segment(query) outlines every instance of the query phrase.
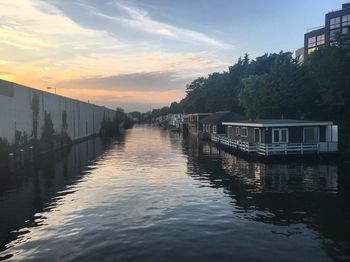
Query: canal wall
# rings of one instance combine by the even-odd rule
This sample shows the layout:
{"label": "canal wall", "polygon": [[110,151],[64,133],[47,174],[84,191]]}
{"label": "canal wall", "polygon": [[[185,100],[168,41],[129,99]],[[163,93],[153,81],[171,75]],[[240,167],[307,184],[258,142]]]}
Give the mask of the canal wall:
{"label": "canal wall", "polygon": [[55,132],[59,134],[66,133],[74,141],[88,137],[99,133],[103,120],[112,120],[115,114],[115,111],[107,108],[42,91],[11,82],[0,80],[0,138],[5,139],[12,145],[20,139],[40,139],[43,129],[45,114],[50,114]]}

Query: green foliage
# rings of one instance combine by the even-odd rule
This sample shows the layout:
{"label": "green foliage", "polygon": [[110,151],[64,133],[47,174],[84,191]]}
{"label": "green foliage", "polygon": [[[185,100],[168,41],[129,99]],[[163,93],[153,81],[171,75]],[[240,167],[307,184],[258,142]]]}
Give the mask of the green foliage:
{"label": "green foliage", "polygon": [[42,131],[41,142],[45,143],[49,143],[51,142],[53,137],[55,133],[55,132],[52,120],[51,115],[50,113],[45,112],[44,121],[44,126],[43,124]]}
{"label": "green foliage", "polygon": [[205,77],[199,77],[186,86],[186,96],[180,103],[172,102],[169,111],[167,107],[153,111],[153,117],[170,113],[214,112],[225,110],[229,110],[244,114],[249,118],[288,118],[303,119],[332,120],[342,128],[350,128],[350,51],[349,40],[340,39],[337,46],[330,46],[322,48],[311,54],[304,64],[300,64],[293,58],[291,53],[285,52],[264,55],[251,60],[247,54],[233,65],[228,68],[228,72],[213,73]]}
{"label": "green foliage", "polygon": [[128,129],[132,128],[134,124],[132,117],[125,113],[125,111],[121,108],[117,108],[116,111],[116,113],[114,121],[115,122],[117,127],[121,128]]}
{"label": "green foliage", "polygon": [[5,139],[0,138],[0,162],[5,162],[8,158],[9,153],[11,153],[12,148],[8,141]]}
{"label": "green foliage", "polygon": [[68,128],[67,117],[67,113],[65,109],[62,113],[62,132],[63,134],[67,133]]}
{"label": "green foliage", "polygon": [[142,114],[139,112],[135,112],[137,111],[133,112],[130,112],[129,115],[133,118],[139,119],[137,120],[140,121]]}
{"label": "green foliage", "polygon": [[21,144],[22,132],[18,130],[15,130],[15,145],[19,145]]}
{"label": "green foliage", "polygon": [[134,124],[132,117],[125,113],[125,111],[121,108],[116,108],[116,113],[113,119],[114,120],[109,120],[104,116],[101,126],[100,133],[101,136],[106,138],[109,137],[114,137],[118,135],[122,129],[127,129],[131,128]]}
{"label": "green foliage", "polygon": [[251,75],[243,79],[243,88],[240,93],[239,98],[240,104],[244,107],[246,115],[251,118],[309,118],[313,116],[317,107],[315,101],[318,95],[314,88],[311,78],[307,71],[304,67],[299,65],[292,57],[290,53],[281,53],[277,56],[273,56],[275,60],[269,64],[270,69],[261,75]]}
{"label": "green foliage", "polygon": [[173,114],[182,113],[182,109],[179,103],[175,102],[174,102],[172,103],[171,104],[169,110],[169,112]]}
{"label": "green foliage", "polygon": [[50,150],[71,144],[71,139],[65,131],[60,134],[56,132],[55,132],[52,120],[51,115],[50,113],[45,112],[44,120],[44,124],[42,128],[42,135],[39,142],[32,141],[32,143],[37,144],[38,148],[39,146],[39,151],[45,151]]}
{"label": "green foliage", "polygon": [[319,113],[322,117],[331,119],[335,121],[343,127],[350,128],[350,63],[349,48],[342,46],[328,46],[330,47],[323,48],[313,53],[305,63],[305,66],[309,71],[318,91],[319,97],[320,111]]}
{"label": "green foliage", "polygon": [[152,115],[152,117],[156,117],[169,114],[170,112],[170,108],[168,107],[164,107],[160,109],[153,109],[151,113]]}
{"label": "green foliage", "polygon": [[38,129],[39,111],[39,98],[38,94],[34,94],[32,98],[32,102],[31,106],[32,112],[32,135],[36,140],[38,137]]}
{"label": "green foliage", "polygon": [[134,123],[134,121],[131,116],[126,115],[124,123],[124,127],[125,129],[129,129],[133,127]]}
{"label": "green foliage", "polygon": [[56,140],[56,136],[53,124],[50,113],[45,112],[44,119],[44,124],[42,128],[42,134],[40,140],[40,150],[46,151],[44,150],[49,150],[53,149],[55,144],[54,141]]}

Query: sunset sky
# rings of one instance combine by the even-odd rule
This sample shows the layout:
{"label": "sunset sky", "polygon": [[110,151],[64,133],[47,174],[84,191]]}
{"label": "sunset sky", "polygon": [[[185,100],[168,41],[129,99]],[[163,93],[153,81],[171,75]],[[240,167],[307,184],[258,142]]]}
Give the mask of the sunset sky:
{"label": "sunset sky", "polygon": [[341,9],[341,4],[347,1],[329,0],[295,0],[291,1],[263,0],[126,0],[0,0],[0,78],[33,87],[46,90],[48,86],[57,88],[57,93],[82,100],[86,100],[113,108],[120,106],[129,111],[137,110],[144,111],[166,105],[173,101],[178,101],[185,96],[185,86],[195,78],[216,71],[223,71],[245,53],[249,53],[252,59],[266,52],[293,51],[303,46],[303,36],[307,29],[323,25],[325,12]]}

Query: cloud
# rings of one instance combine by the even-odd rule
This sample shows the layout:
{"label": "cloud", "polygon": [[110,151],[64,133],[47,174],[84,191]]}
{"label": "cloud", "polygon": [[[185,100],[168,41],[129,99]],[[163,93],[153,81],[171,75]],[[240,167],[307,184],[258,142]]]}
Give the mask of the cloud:
{"label": "cloud", "polygon": [[217,47],[223,49],[230,49],[234,46],[223,41],[215,39],[201,32],[179,27],[155,20],[149,15],[147,11],[139,8],[133,7],[124,3],[115,2],[115,6],[124,11],[129,17],[114,16],[108,15],[91,6],[83,5],[85,7],[94,15],[120,23],[126,26],[149,33],[156,35],[164,36],[170,38],[183,41],[194,41]]}
{"label": "cloud", "polygon": [[78,50],[90,50],[97,49],[102,50],[112,48],[121,47],[122,43],[117,39],[105,31],[88,29],[79,25],[64,15],[61,10],[46,2],[35,0],[18,0],[14,1],[8,0],[4,0],[1,7],[0,28],[0,43],[24,50],[33,51],[41,51],[36,54],[30,53],[30,58],[41,57],[45,55],[58,56],[62,58],[64,54],[75,55],[79,54]]}
{"label": "cloud", "polygon": [[178,78],[174,72],[146,72],[140,73],[125,74],[105,77],[101,76],[77,79],[70,80],[55,84],[54,86],[59,88],[56,90],[62,95],[68,93],[74,98],[108,106],[113,108],[122,106],[128,110],[140,110],[144,111],[149,109],[149,104],[158,105],[167,105],[174,101],[178,101],[185,96],[185,85],[191,81],[190,79]]}
{"label": "cloud", "polygon": [[198,52],[179,54],[175,54],[159,51],[153,52],[147,55],[147,60],[148,64],[159,67],[161,71],[171,71],[176,72],[176,75],[180,77],[194,78],[199,76],[203,76],[213,71],[221,70],[228,67],[231,63],[223,61],[219,58],[213,54],[209,52]]}
{"label": "cloud", "polygon": [[[0,51],[1,55],[0,66],[0,78],[24,84],[36,88],[46,89],[47,86],[56,86],[60,94],[75,98],[93,101],[105,101],[110,104],[124,103],[141,104],[157,103],[162,104],[181,99],[185,93],[185,85],[197,76],[201,76],[215,70],[221,70],[229,65],[211,51],[202,51],[208,48],[214,50],[230,48],[231,45],[202,33],[168,24],[155,20],[147,11],[121,3],[117,3],[109,10],[119,14],[110,16],[91,6],[87,6],[85,1],[77,1],[73,4],[85,5],[89,9],[85,9],[80,6],[74,10],[73,15],[58,4],[63,2],[52,0],[2,0],[0,23]],[[172,50],[161,41],[148,41],[149,37],[139,34],[139,30],[163,37],[197,44],[190,49],[195,51],[187,52]],[[130,29],[134,28],[138,34],[129,35]],[[66,8],[71,7],[72,3],[66,0]]]}
{"label": "cloud", "polygon": [[185,86],[191,79],[185,78],[178,78],[174,72],[164,71],[166,72],[146,72],[126,74],[117,75],[104,77],[102,76],[70,80],[55,84],[57,87],[64,88],[73,88],[77,89],[81,88],[88,89],[111,90],[122,91],[129,91],[150,92],[157,91],[162,92],[172,90],[184,90]]}

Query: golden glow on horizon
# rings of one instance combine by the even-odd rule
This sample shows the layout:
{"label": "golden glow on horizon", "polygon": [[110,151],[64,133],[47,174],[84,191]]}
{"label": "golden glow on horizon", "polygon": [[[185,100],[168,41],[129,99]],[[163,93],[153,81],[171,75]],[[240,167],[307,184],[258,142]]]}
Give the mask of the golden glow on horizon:
{"label": "golden glow on horizon", "polygon": [[[53,86],[58,88],[58,93],[65,96],[85,100],[105,102],[119,101],[137,103],[156,103],[166,105],[173,101],[178,101],[185,96],[185,82],[228,65],[210,51],[172,52],[158,47],[145,41],[140,41],[136,43],[122,42],[115,34],[111,34],[107,31],[91,29],[80,25],[68,17],[59,9],[49,2],[33,0],[5,0],[6,4],[2,5],[0,20],[0,78],[6,80],[47,91],[47,86]],[[75,80],[94,79],[113,77],[130,74],[146,74],[154,72],[167,73],[168,80],[162,74],[161,84],[165,86],[164,90],[158,87],[160,82],[155,83],[153,87],[149,82],[147,86],[137,88],[131,82],[119,88],[118,84],[111,86],[89,85],[89,87],[77,85]],[[192,39],[216,46],[224,46],[224,43],[218,42],[201,34],[156,22],[149,17],[143,17],[146,21],[149,28],[145,31],[163,30],[158,34],[166,36],[170,34],[176,38],[174,34],[187,35]],[[131,7],[119,6],[135,21],[139,21]],[[178,85],[174,84],[174,77],[181,80]],[[65,88],[60,88],[63,82]],[[124,90],[130,87],[130,92]]]}

